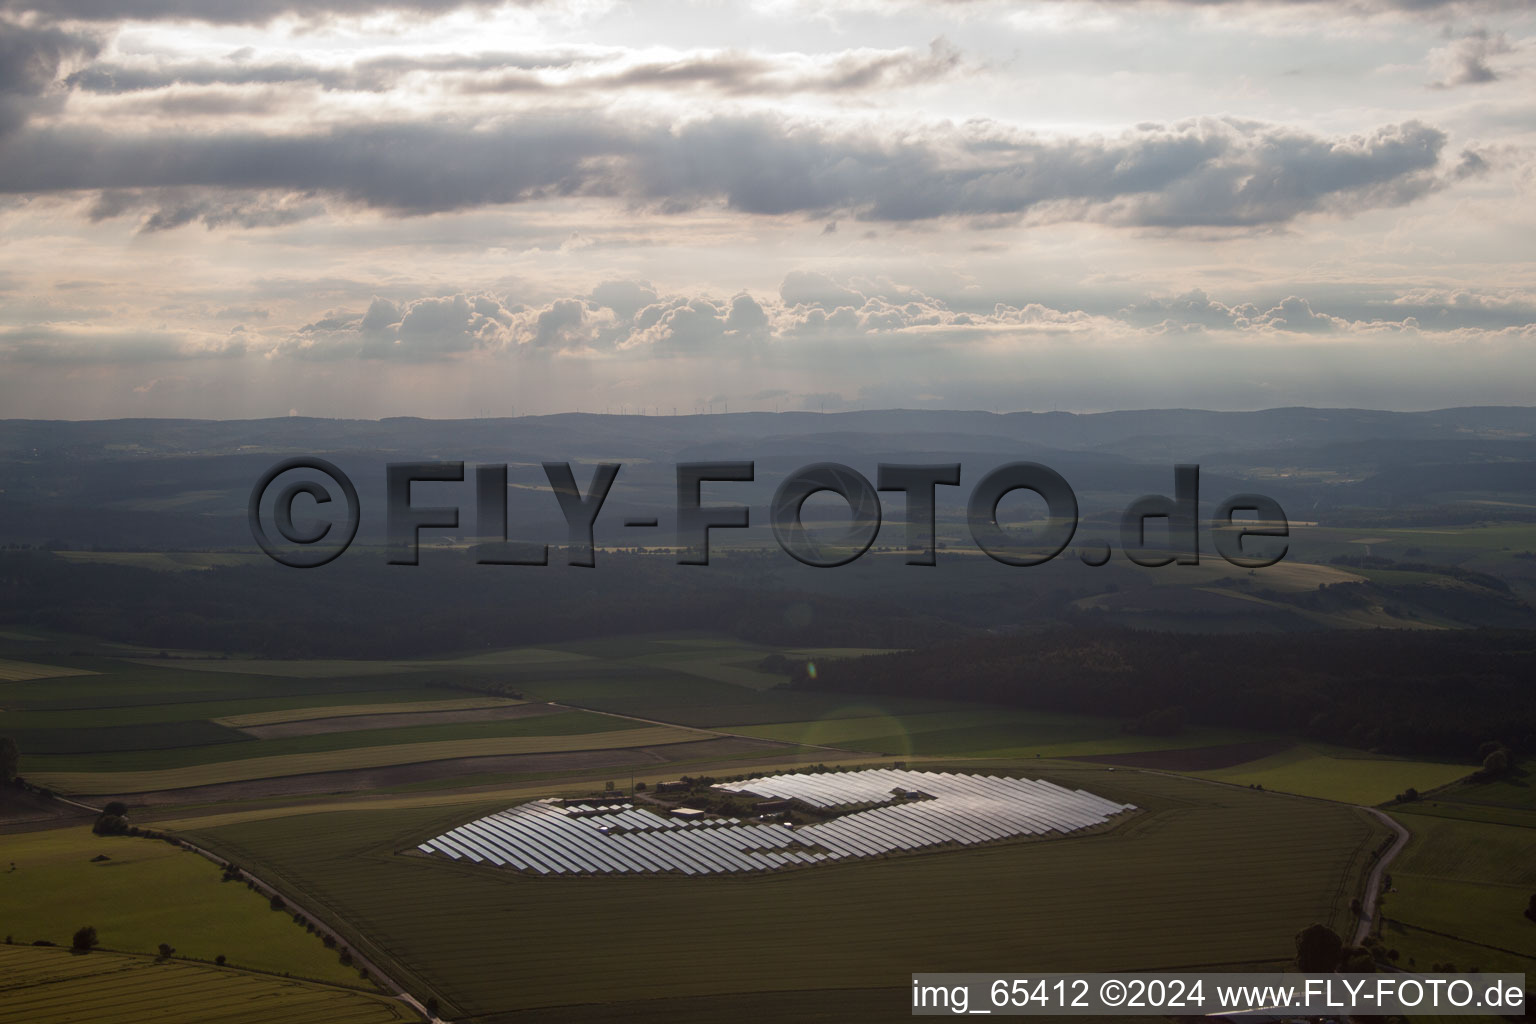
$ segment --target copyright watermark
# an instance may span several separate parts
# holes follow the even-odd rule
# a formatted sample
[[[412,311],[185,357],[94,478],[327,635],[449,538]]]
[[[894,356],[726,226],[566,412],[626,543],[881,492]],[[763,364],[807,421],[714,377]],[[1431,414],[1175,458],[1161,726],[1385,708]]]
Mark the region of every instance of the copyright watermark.
[[[902,492],[907,565],[936,565],[936,488],[961,486],[960,464],[879,464],[875,482],[847,465],[824,462],[803,466],[782,480],[767,508],[768,521],[779,548],[799,562],[824,569],[856,561],[872,547],[885,517],[880,492]],[[332,562],[355,541],[362,512],[355,485],[343,471],[324,459],[298,456],[275,464],[255,482],[248,505],[249,524],[257,544],[275,561],[295,568],[313,568]],[[965,519],[972,541],[991,559],[1014,567],[1048,563],[1071,547],[1080,527],[1077,494],[1060,474],[1037,462],[1013,462],[988,471],[969,492]],[[1174,466],[1174,495],[1149,494],[1132,501],[1121,513],[1118,542],[1127,559],[1142,566],[1199,564],[1199,466]],[[753,482],[753,461],[687,462],[676,465],[675,542],[679,565],[709,565],[711,531],[749,528],[752,510],[748,505],[703,503],[703,486]],[[398,462],[385,466],[387,561],[394,565],[418,565],[421,530],[459,530],[459,506],[422,506],[411,503],[413,483],[465,483],[464,462]],[[1282,560],[1288,551],[1289,524],[1278,502],[1262,495],[1241,492],[1219,503],[1209,523],[1211,544],[1219,557],[1241,568],[1262,568]],[[477,564],[539,566],[549,564],[549,544],[508,540],[506,464],[482,464],[473,469]],[[567,525],[566,556],[570,566],[595,566],[594,526],[623,464],[598,463],[584,492],[568,462],[544,462],[543,471]],[[837,494],[846,504],[851,517],[843,534],[831,540],[808,528],[802,518],[807,500],[820,493]],[[1004,497],[1022,489],[1044,501],[1047,519],[1012,529],[998,519]],[[1074,553],[1087,566],[1104,566],[1114,554],[1110,540],[1079,539]],[[660,519],[627,517],[626,529],[658,529]],[[1165,520],[1166,542],[1149,543],[1148,524]],[[296,505],[309,515],[303,528],[296,521]],[[314,519],[336,509],[340,519]]]

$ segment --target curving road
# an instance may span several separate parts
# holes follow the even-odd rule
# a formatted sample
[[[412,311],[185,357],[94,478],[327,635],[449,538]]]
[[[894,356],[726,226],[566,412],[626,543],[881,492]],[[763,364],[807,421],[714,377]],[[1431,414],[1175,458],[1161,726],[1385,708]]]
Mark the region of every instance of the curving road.
[[[1370,932],[1375,916],[1383,876],[1389,864],[1405,846],[1411,836],[1408,830],[1384,812],[1371,807],[1363,807],[1363,809],[1374,815],[1394,830],[1396,837],[1394,843],[1377,861],[1368,879],[1359,922],[1352,940],[1353,945],[1360,946]]]

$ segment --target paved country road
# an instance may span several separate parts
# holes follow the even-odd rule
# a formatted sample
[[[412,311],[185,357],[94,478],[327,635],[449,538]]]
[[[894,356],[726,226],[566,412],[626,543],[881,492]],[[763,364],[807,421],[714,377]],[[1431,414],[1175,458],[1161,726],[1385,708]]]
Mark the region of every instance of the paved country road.
[[[1382,811],[1367,807],[1366,811],[1374,815],[1394,830],[1396,836],[1393,844],[1377,861],[1369,877],[1359,922],[1353,937],[1353,945],[1361,945],[1370,932],[1375,916],[1383,876],[1388,865],[1402,850],[1411,836],[1406,828]]]

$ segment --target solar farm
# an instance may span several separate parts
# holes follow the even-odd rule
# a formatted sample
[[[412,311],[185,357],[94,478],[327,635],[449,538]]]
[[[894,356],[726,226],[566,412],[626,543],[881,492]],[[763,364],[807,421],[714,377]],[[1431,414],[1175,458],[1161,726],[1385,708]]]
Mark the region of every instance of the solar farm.
[[[1060,835],[1103,824],[1134,807],[1045,781],[941,772],[880,769],[849,772],[785,774],[714,786],[724,792],[790,802],[826,815],[826,819],[795,827],[781,822],[723,817],[673,818],[664,807],[654,809],[630,803],[570,803],[550,799],[522,804],[470,822],[417,846],[420,852],[543,875],[649,873],[699,875],[767,871],[911,851],[966,846],[1028,836]]]

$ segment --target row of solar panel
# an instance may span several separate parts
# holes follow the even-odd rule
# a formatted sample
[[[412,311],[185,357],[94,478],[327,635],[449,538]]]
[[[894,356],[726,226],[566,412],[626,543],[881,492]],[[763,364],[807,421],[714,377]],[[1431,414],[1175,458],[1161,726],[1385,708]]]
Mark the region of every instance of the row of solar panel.
[[[932,797],[975,796],[985,799],[1021,799],[1031,794],[1038,794],[1090,811],[1104,809],[1112,813],[1126,807],[1079,790],[1073,791],[1044,781],[889,769],[876,769],[858,772],[801,774],[765,777],[716,787],[727,791],[798,800],[812,807],[827,808],[891,800],[893,791],[916,792]]]
[[[422,844],[420,850],[546,874],[679,871],[688,874],[767,870],[795,863],[815,863],[826,854],[789,848],[798,845],[791,830],[781,825],[736,823],[713,828],[691,827],[652,815],[656,825],[631,832],[604,831],[610,826],[593,824],[595,818],[573,816],[543,803],[532,803],[491,815]]]
[[[891,789],[918,790],[933,799],[893,803],[794,829],[778,824],[745,824],[733,818],[682,822],[627,804],[599,808],[558,806],[550,802],[527,803],[472,822],[421,845],[421,851],[544,874],[678,871],[687,874],[752,871],[949,844],[966,845],[1022,835],[1067,832],[1097,824],[1130,807],[1046,782],[986,776],[878,770],[858,773],[777,776],[717,787],[731,791],[792,798],[823,807],[891,799]]]

